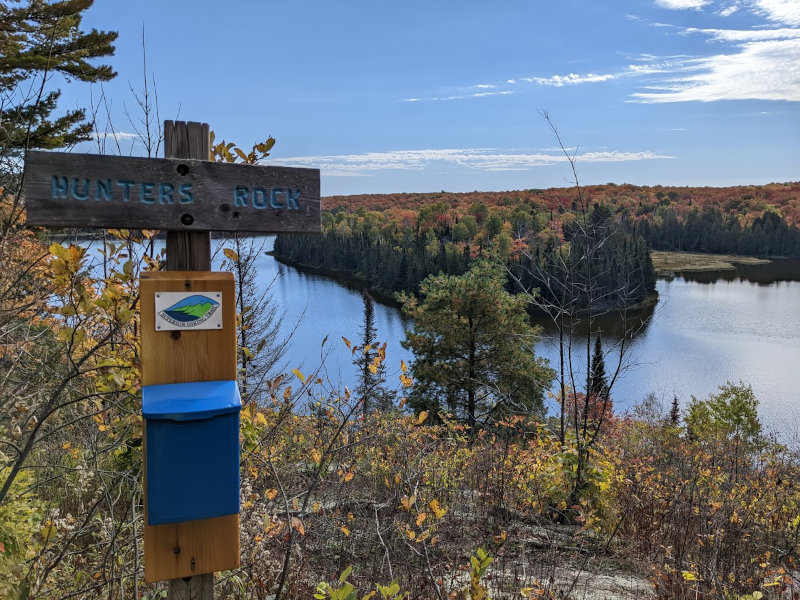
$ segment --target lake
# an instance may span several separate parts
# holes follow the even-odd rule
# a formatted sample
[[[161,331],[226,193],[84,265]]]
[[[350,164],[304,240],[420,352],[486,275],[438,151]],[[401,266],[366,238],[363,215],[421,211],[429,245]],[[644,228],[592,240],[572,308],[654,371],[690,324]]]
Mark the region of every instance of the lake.
[[[703,399],[728,381],[750,383],[761,404],[760,411],[764,424],[788,437],[800,429],[800,409],[797,391],[800,387],[800,261],[778,261],[762,266],[738,266],[735,271],[694,273],[658,281],[659,302],[652,314],[644,315],[644,326],[631,343],[628,356],[630,363],[615,385],[613,394],[616,410],[625,410],[652,392],[663,401],[666,410],[675,395],[684,406],[693,396]],[[279,275],[273,294],[284,315],[284,331],[297,325],[287,356],[287,366],[309,372],[324,362],[327,378],[354,387],[356,376],[343,336],[358,344],[363,320],[363,305],[358,284],[344,283],[279,263],[270,255],[261,256],[258,265],[260,277],[266,282]],[[414,356],[400,345],[405,329],[411,326],[396,307],[375,302],[375,319],[378,340],[387,341],[387,361],[392,385],[396,383],[401,359],[410,365]],[[553,366],[558,364],[558,348],[546,330],[536,353],[551,360]],[[615,358],[606,357],[607,371]]]
[[[750,384],[760,402],[760,413],[764,424],[787,440],[800,441],[800,273],[800,261],[780,260],[767,265],[739,266],[733,271],[689,273],[658,281],[659,302],[655,309],[642,314],[643,327],[630,344],[628,355],[630,363],[615,385],[612,394],[617,412],[626,410],[653,392],[661,400],[666,410],[675,395],[683,406],[694,396],[703,399],[728,381]],[[283,314],[282,331],[294,331],[285,359],[285,369],[299,368],[305,375],[324,365],[323,377],[333,385],[355,387],[356,372],[342,336],[355,344],[359,343],[363,317],[363,305],[358,284],[338,281],[279,263],[271,256],[262,253],[256,261],[260,281],[267,283],[279,276],[272,289],[275,303]],[[375,321],[378,340],[387,342],[387,362],[390,385],[397,385],[401,359],[410,365],[414,356],[400,346],[406,328],[412,327],[396,307],[375,302]],[[552,366],[558,365],[558,348],[544,322],[545,330],[536,353],[549,359]],[[605,341],[608,349],[616,342],[613,327],[606,327]],[[606,358],[607,372],[615,360],[611,351]],[[265,250],[271,250],[273,237],[268,235]]]

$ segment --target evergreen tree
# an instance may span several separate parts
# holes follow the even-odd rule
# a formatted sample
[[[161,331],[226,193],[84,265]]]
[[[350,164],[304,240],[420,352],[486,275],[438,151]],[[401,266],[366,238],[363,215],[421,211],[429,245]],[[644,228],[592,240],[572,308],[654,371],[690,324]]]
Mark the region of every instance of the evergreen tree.
[[[679,402],[677,396],[674,395],[669,414],[669,419],[670,423],[673,427],[677,427],[680,423],[680,417]]]
[[[539,331],[531,326],[525,308],[527,298],[509,294],[504,288],[506,277],[503,269],[480,260],[461,276],[440,275],[427,277],[421,285],[421,298],[400,294],[399,298],[403,303],[403,312],[414,320],[414,331],[407,330],[403,347],[412,349],[416,357],[412,367],[415,383],[409,398],[409,405],[417,411],[428,410],[434,419],[441,410],[450,413],[472,426],[492,422],[509,413],[538,414],[543,413],[543,393],[554,375],[542,359],[536,358],[533,349]]]
[[[363,414],[366,415],[375,410],[389,410],[393,405],[393,394],[385,388],[386,379],[385,356],[385,346],[378,348],[376,337],[376,328],[374,322],[374,301],[368,291],[364,289],[362,296],[364,307],[364,318],[361,344],[356,350],[357,357],[354,361],[359,371],[359,383],[356,391],[357,397],[361,400]]]
[[[587,383],[587,395],[598,398],[604,396],[608,389],[608,384],[605,370],[604,357],[602,347],[601,334],[597,334],[593,355],[591,361],[590,372]]]
[[[69,79],[87,82],[108,81],[116,75],[109,65],[93,65],[90,60],[112,55],[114,51],[112,43],[117,38],[117,32],[81,31],[82,14],[92,5],[93,0],[63,0],[51,3],[44,0],[29,0],[18,7],[15,2],[0,1],[0,123],[0,156],[4,172],[18,172],[22,152],[27,148],[53,149],[69,145],[89,138],[92,124],[86,122],[86,109],[69,110],[57,117],[52,116],[60,96],[60,90],[45,90],[54,73],[58,73]]]

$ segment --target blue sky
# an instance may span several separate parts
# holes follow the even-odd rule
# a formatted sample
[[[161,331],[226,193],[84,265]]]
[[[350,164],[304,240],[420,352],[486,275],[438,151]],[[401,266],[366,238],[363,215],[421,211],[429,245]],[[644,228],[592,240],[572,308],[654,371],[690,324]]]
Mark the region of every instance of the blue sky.
[[[571,185],[571,173],[540,111],[548,111],[565,144],[575,151],[581,182],[721,186],[798,180],[800,163],[800,0],[561,0],[557,2],[510,0],[300,1],[98,0],[85,16],[84,27],[119,31],[116,55],[110,59],[119,76],[103,86],[67,85],[62,99],[66,105],[85,105],[105,94],[110,110],[98,110],[102,124],[109,113],[123,154],[144,152],[134,137],[141,116],[130,88],[142,91],[142,28],[146,39],[147,70],[157,92],[160,118],[209,122],[219,138],[245,146],[273,134],[277,141],[269,164],[320,167],[323,195],[397,192],[503,190]]]

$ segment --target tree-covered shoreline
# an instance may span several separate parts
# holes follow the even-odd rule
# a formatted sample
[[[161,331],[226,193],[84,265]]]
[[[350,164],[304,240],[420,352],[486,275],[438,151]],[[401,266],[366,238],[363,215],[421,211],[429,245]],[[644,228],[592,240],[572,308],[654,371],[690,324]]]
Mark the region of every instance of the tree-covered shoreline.
[[[476,260],[491,259],[506,265],[509,272],[506,288],[513,293],[538,288],[547,295],[549,288],[542,280],[557,277],[556,266],[569,253],[568,246],[574,248],[570,258],[577,278],[588,275],[580,272],[588,263],[578,264],[580,255],[590,244],[599,246],[593,256],[596,283],[604,300],[596,307],[604,310],[640,306],[655,301],[655,273],[646,243],[637,235],[626,231],[613,219],[609,210],[596,204],[587,214],[558,219],[526,206],[513,211],[491,211],[482,203],[473,204],[464,215],[454,214],[440,203],[425,207],[401,220],[389,213],[361,210],[351,213],[343,210],[323,212],[321,234],[313,237],[297,234],[278,234],[272,254],[281,261],[361,280],[378,294],[391,299],[396,293],[417,294],[424,278],[434,274],[463,275]],[[615,295],[612,290],[624,288],[627,293]],[[577,297],[577,302],[586,304],[589,299]]]

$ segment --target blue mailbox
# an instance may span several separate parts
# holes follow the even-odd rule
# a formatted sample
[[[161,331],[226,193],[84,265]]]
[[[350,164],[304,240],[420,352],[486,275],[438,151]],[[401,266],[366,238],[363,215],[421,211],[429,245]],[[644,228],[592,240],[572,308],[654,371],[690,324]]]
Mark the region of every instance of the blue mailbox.
[[[239,513],[239,413],[241,409],[241,398],[236,381],[207,381],[143,386],[143,415],[145,420],[147,448],[146,461],[147,525],[157,525],[223,516]]]

